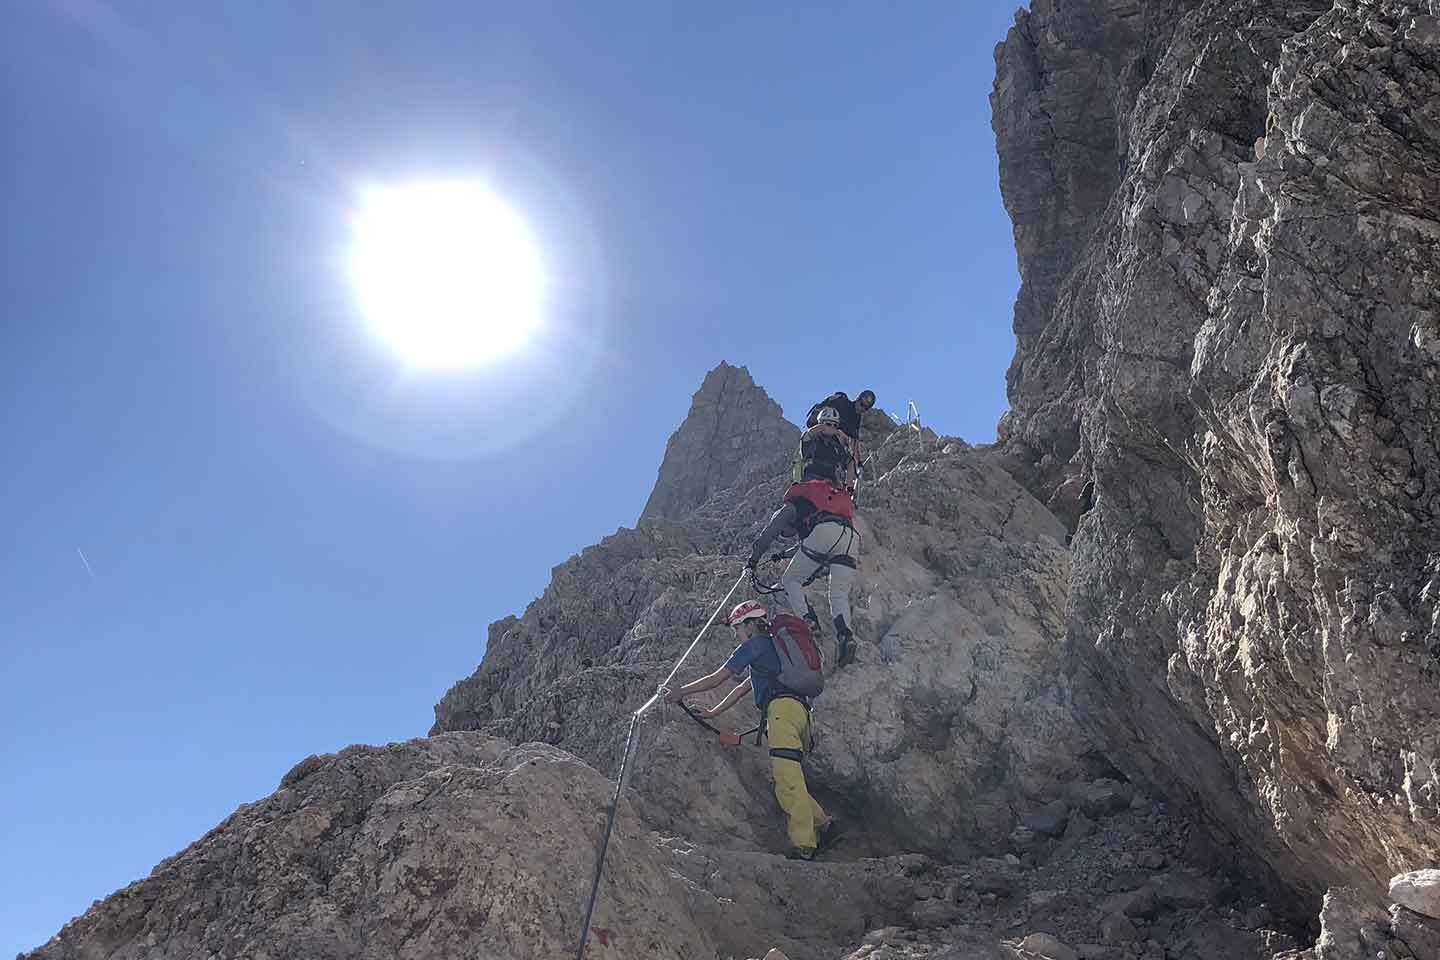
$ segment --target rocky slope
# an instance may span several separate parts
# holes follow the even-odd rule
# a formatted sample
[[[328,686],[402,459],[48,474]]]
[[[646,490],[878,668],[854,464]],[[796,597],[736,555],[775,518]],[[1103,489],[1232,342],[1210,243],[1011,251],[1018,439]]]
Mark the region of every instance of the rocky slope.
[[[899,433],[875,447],[870,483],[862,489],[862,565],[853,593],[855,624],[864,642],[856,668],[833,676],[824,699],[824,735],[814,754],[813,780],[863,818],[888,823],[880,849],[996,851],[1014,824],[1016,810],[1049,797],[1085,772],[1087,748],[1064,711],[1060,667],[1068,560],[1060,524],[996,465],[961,441]],[[630,711],[646,700],[737,577],[752,538],[779,503],[786,483],[783,466],[760,482],[732,484],[676,520],[642,521],[556,568],[550,587],[523,615],[493,624],[484,664],[440,701],[434,731],[479,730],[518,741],[537,740],[560,746],[612,773]],[[723,756],[680,714],[646,727],[634,786],[650,823],[710,842],[747,842],[780,848],[777,822],[750,814],[773,804],[762,750]],[[670,441],[652,502],[677,502],[668,484],[692,469],[683,462],[710,424],[693,414]],[[715,668],[732,650],[729,630],[713,629],[700,644],[686,675]],[[728,400],[744,411],[775,407],[754,384]],[[781,433],[778,407],[771,423],[749,424],[761,436]],[[896,430],[889,418],[877,413],[868,420],[873,433]],[[737,710],[737,722],[748,728],[755,719],[749,706]],[[815,585],[815,604],[824,613],[823,583]],[[703,789],[673,776],[677,770],[694,776]]]
[[[1437,362],[1440,350],[1440,11],[1435,3],[1392,0],[1036,3],[998,50],[994,110],[1005,198],[1013,216],[1025,287],[1016,308],[1017,350],[1001,441],[1016,477],[1074,526],[1079,483],[1093,478],[1097,504],[1078,526],[1067,626],[1076,717],[1114,763],[1186,808],[1314,910],[1326,888],[1345,884],[1373,918],[1389,875],[1440,861],[1440,674],[1437,670]]]
[[[818,743],[806,766],[812,785],[849,829],[844,842],[821,863],[789,862],[763,749],[727,748],[672,707],[655,710],[641,726],[587,954],[593,957],[745,958],[778,946],[789,960],[856,958],[1259,958],[1295,944],[1240,876],[1215,871],[1205,834],[1131,786],[1099,775],[1112,770],[1075,732],[1062,665],[1067,556],[1062,525],[985,453],[954,439],[902,430],[875,412],[872,470],[861,492],[862,570],[855,591],[859,663],[833,675],[817,709]],[[442,699],[429,739],[305,759],[266,800],[244,806],[198,842],[75,920],[31,959],[568,956],[574,951],[611,785],[627,716],[655,687],[737,575],[742,552],[786,485],[783,473],[720,488],[694,508],[620,532],[557,568],[550,588],[522,614],[494,625],[483,665]],[[706,636],[685,676],[713,667],[731,650],[727,629]],[[724,402],[762,409],[764,393],[752,385]],[[669,457],[691,445],[690,424],[672,440]],[[660,476],[684,476],[683,464],[668,463]],[[754,713],[746,706],[732,722],[748,726]]]

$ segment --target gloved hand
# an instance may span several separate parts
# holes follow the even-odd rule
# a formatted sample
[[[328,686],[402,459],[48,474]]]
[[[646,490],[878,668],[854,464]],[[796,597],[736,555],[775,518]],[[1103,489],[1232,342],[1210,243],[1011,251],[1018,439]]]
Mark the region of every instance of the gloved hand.
[[[666,703],[676,704],[680,703],[683,699],[680,694],[679,687],[672,687],[662,684],[657,691]]]
[[[747,561],[745,565],[747,570],[753,574],[755,571],[760,559],[759,554],[752,554]]]

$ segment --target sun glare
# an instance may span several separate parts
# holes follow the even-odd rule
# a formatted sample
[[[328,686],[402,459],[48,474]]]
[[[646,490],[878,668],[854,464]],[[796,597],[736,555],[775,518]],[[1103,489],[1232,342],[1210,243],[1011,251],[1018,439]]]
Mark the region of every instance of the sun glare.
[[[349,269],[364,315],[375,333],[409,364],[425,369],[461,369],[499,359],[520,349],[540,324],[544,281],[539,255],[525,222],[488,187],[469,182],[429,182],[368,190],[354,219]]]

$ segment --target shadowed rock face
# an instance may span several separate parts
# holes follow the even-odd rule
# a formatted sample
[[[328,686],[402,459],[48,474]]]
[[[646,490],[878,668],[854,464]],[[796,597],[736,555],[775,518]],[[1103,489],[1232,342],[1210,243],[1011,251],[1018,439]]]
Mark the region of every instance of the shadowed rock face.
[[[720,488],[772,474],[791,457],[798,443],[799,430],[784,419],[781,409],[751,378],[746,369],[723,363],[709,373],[694,396],[688,416],[668,441],[656,484],[640,519],[680,519]]]
[[[1326,886],[1348,884],[1369,904],[1382,897],[1388,876],[1440,860],[1440,701],[1437,532],[1437,378],[1440,374],[1440,11],[1433,2],[1228,2],[1036,5],[998,51],[995,114],[1006,194],[1027,286],[1017,306],[1018,349],[1001,441],[1015,475],[1073,525],[1079,482],[1094,479],[1097,505],[1077,527],[1069,628],[1076,713],[1113,762],[1186,804],[1315,908]],[[1102,208],[1087,192],[1062,215],[1048,208],[1036,151],[1055,156],[1076,104],[1115,103],[1115,184]],[[1127,12],[1130,27],[1095,38],[1071,21]]]

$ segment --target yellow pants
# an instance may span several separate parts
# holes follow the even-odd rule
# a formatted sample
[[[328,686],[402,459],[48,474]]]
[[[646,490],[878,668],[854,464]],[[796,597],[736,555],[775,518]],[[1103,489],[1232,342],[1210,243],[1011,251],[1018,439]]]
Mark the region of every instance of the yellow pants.
[[[806,853],[813,853],[817,845],[816,829],[829,823],[831,818],[809,794],[799,755],[811,747],[810,715],[804,705],[795,699],[784,697],[771,700],[767,712],[767,732],[777,801],[788,817],[788,833],[790,845]]]

